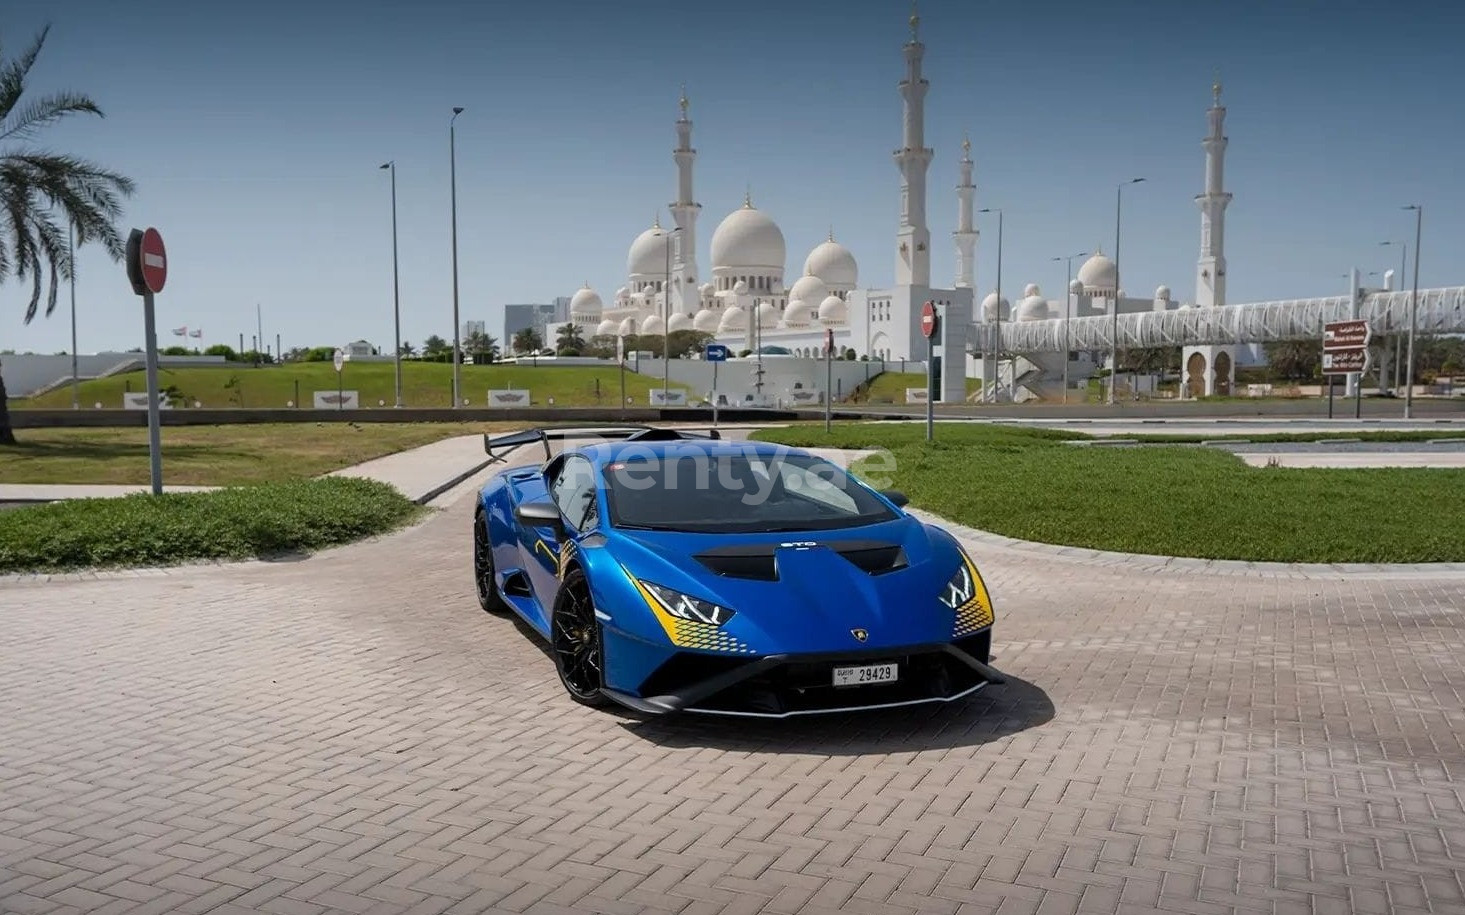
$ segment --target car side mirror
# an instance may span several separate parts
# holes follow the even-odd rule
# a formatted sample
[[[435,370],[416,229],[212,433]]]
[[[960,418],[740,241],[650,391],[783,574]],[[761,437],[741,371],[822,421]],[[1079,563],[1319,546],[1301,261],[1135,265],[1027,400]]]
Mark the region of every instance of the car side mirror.
[[[532,501],[519,504],[515,510],[515,518],[521,522],[534,526],[553,526],[558,533],[563,531],[563,521],[558,507],[552,501]]]
[[[909,502],[908,497],[901,491],[891,489],[881,490],[881,495],[898,507],[905,507]]]

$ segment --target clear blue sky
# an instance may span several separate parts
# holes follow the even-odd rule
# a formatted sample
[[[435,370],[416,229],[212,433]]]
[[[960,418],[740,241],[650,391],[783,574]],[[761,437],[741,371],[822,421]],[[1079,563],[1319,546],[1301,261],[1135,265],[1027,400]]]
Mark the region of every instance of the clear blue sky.
[[[593,3],[589,2],[352,4],[262,1],[243,4],[8,0],[0,10],[0,42],[12,53],[47,21],[53,25],[32,89],[82,89],[100,101],[107,118],[78,118],[45,134],[44,145],[92,157],[137,179],[124,227],[157,225],[168,242],[172,274],[158,302],[160,327],[204,327],[207,342],[248,340],[260,302],[266,338],[282,335],[286,346],[391,340],[391,235],[387,159],[397,160],[403,338],[451,334],[448,162],[449,109],[464,105],[457,129],[461,312],[499,332],[503,303],[547,301],[588,281],[608,299],[623,281],[628,243],[674,195],[673,131],[679,83],[686,82],[696,126],[700,259],[708,276],[710,234],[751,183],[755,203],[778,220],[788,241],[790,283],[830,223],[860,261],[862,286],[891,283],[899,180],[889,153],[900,141],[899,81],[909,4],[895,0]],[[1127,290],[1146,294],[1162,281],[1187,300],[1194,292],[1206,106],[1219,68],[1227,102],[1230,300],[1235,302],[1341,293],[1348,267],[1382,271],[1400,259],[1379,240],[1413,238],[1412,201],[1425,204],[1422,285],[1465,284],[1465,122],[1464,3],[1238,0],[1214,3],[923,0],[921,12],[927,71],[934,279],[951,282],[959,141],[970,130],[980,206],[1006,207],[1003,278],[1009,296],[1032,280],[1057,296],[1065,274],[1049,257],[1113,245],[1114,183],[1138,175],[1149,181],[1125,192],[1122,262]],[[78,290],[82,351],[141,345],[141,309],[120,268],[98,251],[82,252]],[[52,317],[21,325],[26,289],[0,287],[0,348],[49,352],[68,348],[67,298]],[[990,290],[995,278],[996,220],[982,216],[977,285]]]

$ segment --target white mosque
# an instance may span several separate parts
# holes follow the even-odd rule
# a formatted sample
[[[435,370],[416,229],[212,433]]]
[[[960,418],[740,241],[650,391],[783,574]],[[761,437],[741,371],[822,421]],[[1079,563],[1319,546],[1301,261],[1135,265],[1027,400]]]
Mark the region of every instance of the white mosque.
[[[895,285],[887,289],[859,289],[859,268],[853,255],[832,233],[807,255],[798,278],[786,285],[787,245],[779,225],[746,195],[742,206],[722,219],[710,241],[711,278],[700,275],[695,225],[702,206],[695,201],[689,103],[683,91],[676,128],[679,143],[673,153],[678,170],[678,196],[668,207],[675,226],[663,227],[659,218],[632,242],[627,259],[627,281],[608,306],[588,284],[572,295],[569,318],[590,336],[620,337],[692,330],[712,334],[734,352],[776,346],[800,356],[822,356],[831,330],[836,354],[849,349],[872,358],[926,360],[927,343],[920,330],[921,305],[933,300],[944,315],[937,346],[943,400],[963,400],[968,360],[964,352],[965,332],[972,320],[974,257],[977,233],[972,227],[973,186],[969,143],[965,143],[959,194],[958,277],[951,289],[932,288],[926,206],[926,173],[935,152],[924,145],[924,100],[929,87],[921,68],[925,48],[918,38],[919,17],[912,13],[910,40],[904,45],[905,77],[898,86],[903,100],[903,145],[893,153],[901,178],[901,218],[894,237]]]
[[[1015,309],[997,290],[987,295],[974,315],[975,250],[979,234],[973,225],[975,198],[970,140],[963,140],[957,189],[956,276],[950,289],[931,286],[926,180],[934,151],[924,145],[924,100],[930,85],[922,75],[924,48],[918,37],[919,17],[912,13],[910,38],[903,47],[905,75],[898,87],[903,101],[903,145],[892,154],[900,176],[901,215],[894,236],[895,285],[885,289],[860,288],[857,262],[832,233],[805,257],[801,274],[785,285],[786,243],[778,224],[748,198],[718,225],[710,241],[711,278],[703,279],[698,266],[696,228],[702,204],[695,203],[689,103],[683,90],[673,157],[678,169],[677,200],[668,206],[674,225],[664,228],[659,217],[632,242],[627,259],[627,280],[608,307],[588,283],[571,297],[570,318],[587,336],[624,337],[690,330],[706,332],[735,352],[776,347],[795,356],[822,357],[831,331],[834,352],[925,363],[929,347],[920,330],[922,303],[935,302],[943,319],[934,350],[942,402],[966,400],[965,377],[983,377],[983,400],[1061,397],[1065,373],[1078,383],[1110,359],[1109,350],[1069,353],[1066,346],[1013,351],[1005,334],[1011,321],[1026,327],[1102,315],[1128,314],[1225,305],[1224,212],[1232,196],[1223,189],[1225,139],[1219,82],[1208,115],[1205,192],[1195,198],[1203,216],[1195,304],[1181,304],[1163,284],[1148,298],[1129,297],[1120,287],[1117,263],[1099,249],[1083,264],[1061,300],[1048,300],[1036,284],[1027,284]],[[1253,361],[1258,348],[1234,345],[1186,346],[1183,355],[1185,386],[1193,394],[1230,393],[1238,360]],[[983,360],[979,338],[999,341],[1002,359]]]

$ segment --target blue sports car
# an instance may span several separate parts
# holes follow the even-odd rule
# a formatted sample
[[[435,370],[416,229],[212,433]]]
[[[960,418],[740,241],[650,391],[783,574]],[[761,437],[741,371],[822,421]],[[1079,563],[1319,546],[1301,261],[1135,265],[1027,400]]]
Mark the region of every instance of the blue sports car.
[[[978,568],[949,533],[905,513],[900,492],[873,490],[836,464],[799,449],[665,428],[620,427],[582,430],[539,429],[483,440],[492,460],[525,445],[544,445],[544,464],[503,469],[482,488],[474,516],[473,557],[478,600],[488,612],[517,614],[548,641],[560,680],[573,700],[593,707],[615,702],[646,715],[680,712],[776,717],[957,700],[1003,678],[989,663],[993,609]],[[599,439],[552,455],[551,440]]]

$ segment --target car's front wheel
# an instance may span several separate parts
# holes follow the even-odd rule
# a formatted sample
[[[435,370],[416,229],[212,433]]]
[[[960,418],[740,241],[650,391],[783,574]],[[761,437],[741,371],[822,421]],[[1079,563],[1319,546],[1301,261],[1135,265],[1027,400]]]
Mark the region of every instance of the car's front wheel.
[[[486,517],[481,510],[474,513],[473,556],[474,576],[478,601],[483,610],[496,614],[502,614],[508,612],[510,608],[498,592],[492,554],[492,545],[488,534]]]
[[[601,626],[596,617],[588,581],[581,569],[575,567],[566,574],[556,597],[551,618],[552,649],[559,678],[572,699],[587,706],[598,707],[606,705],[609,701],[600,690],[604,686]]]

